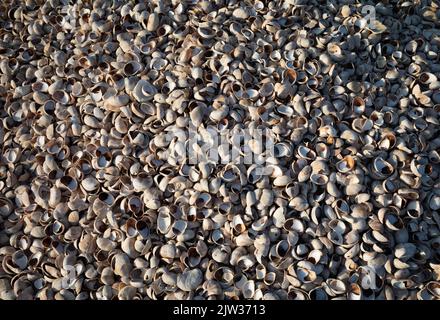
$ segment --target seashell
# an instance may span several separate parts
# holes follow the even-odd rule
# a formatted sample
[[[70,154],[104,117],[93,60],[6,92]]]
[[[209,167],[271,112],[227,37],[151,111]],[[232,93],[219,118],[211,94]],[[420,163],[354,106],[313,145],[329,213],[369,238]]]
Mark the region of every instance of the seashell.
[[[118,293],[118,299],[121,300],[133,300],[136,294],[136,288],[131,286],[125,286],[125,287],[121,289]]]
[[[278,158],[283,157],[290,157],[292,153],[291,146],[286,143],[276,143],[274,147],[274,156]]]
[[[252,281],[248,281],[243,285],[242,290],[243,297],[246,299],[252,299],[252,298],[255,294],[255,285],[254,281],[250,280]]]
[[[265,207],[268,207],[272,205],[274,198],[272,190],[267,189],[263,189],[261,194],[260,201],[261,205]]]
[[[159,26],[160,21],[159,17],[157,13],[153,12],[148,17],[147,23],[146,26],[146,30],[152,32],[157,30]]]
[[[298,268],[296,271],[297,276],[299,281],[303,283],[310,283],[316,280],[317,276],[315,272],[314,271],[303,268]]]
[[[239,215],[235,215],[232,221],[232,226],[237,234],[243,233],[246,229],[246,227],[242,219]]]
[[[373,122],[369,119],[362,118],[358,118],[354,120],[352,126],[353,130],[359,133],[365,132],[371,130],[373,126]]]
[[[362,289],[358,284],[354,283],[352,283],[349,288],[347,296],[348,300],[361,300],[362,298]]]
[[[362,114],[365,110],[365,102],[363,98],[359,96],[357,96],[353,98],[352,103],[352,107],[354,112],[358,114]]]
[[[342,60],[344,57],[343,53],[340,47],[335,43],[328,43],[327,46],[327,51],[330,57],[335,61],[342,61]]]
[[[322,174],[320,174],[312,173],[310,177],[310,181],[315,184],[318,185],[326,185],[328,182],[328,177]]]
[[[372,31],[374,33],[379,34],[385,32],[387,29],[387,27],[379,21],[375,20],[368,25],[368,29]]]
[[[400,244],[396,245],[394,253],[396,257],[397,258],[401,260],[407,260],[414,256],[415,252],[416,254],[417,249],[415,245],[411,243],[398,243]]]
[[[167,259],[171,261],[176,257],[176,249],[174,245],[170,244],[164,244],[160,249],[160,255],[163,259]]]
[[[283,74],[284,79],[288,81],[288,82],[292,84],[296,83],[297,77],[298,77],[297,72],[293,69],[286,69]]]
[[[160,58],[153,58],[151,61],[150,66],[152,70],[156,70],[158,71],[162,70],[167,66],[168,62],[167,60]]]
[[[294,231],[299,233],[303,233],[305,229],[304,224],[298,219],[290,218],[285,220],[283,225],[284,229],[288,230],[289,231]]]
[[[135,191],[138,192],[144,191],[151,187],[153,183],[153,181],[149,175],[141,172],[140,174],[134,177],[133,176],[132,183]]]
[[[302,159],[312,160],[316,157],[316,153],[312,150],[308,148],[303,146],[299,146],[297,153],[299,157],[304,158]]]
[[[273,184],[275,186],[282,187],[286,186],[292,182],[292,178],[288,177],[290,176],[282,175],[284,176],[280,176],[274,179]]]
[[[382,158],[378,157],[379,158],[375,158],[373,162],[373,169],[375,174],[379,177],[386,177],[390,175],[394,172],[394,168],[393,167],[390,163],[386,161]]]
[[[157,219],[157,225],[158,231],[164,234],[168,233],[171,227],[171,216],[165,211],[163,210],[159,212]]]
[[[350,156],[345,156],[341,161],[337,162],[336,167],[337,168],[339,172],[346,173],[354,169],[355,165],[355,163],[354,159]]]
[[[215,31],[214,29],[203,26],[199,26],[197,30],[199,35],[203,38],[206,39],[212,39],[215,35]]]
[[[176,220],[173,225],[172,228],[173,234],[175,234],[177,236],[185,233],[186,230],[188,226],[187,222],[182,220]]]
[[[309,207],[307,200],[302,197],[295,197],[289,202],[289,206],[298,211],[303,211]]]
[[[436,210],[440,209],[440,196],[434,196],[430,198],[429,206],[432,210]]]
[[[329,194],[336,198],[340,197],[341,194],[337,187],[335,183],[331,182],[328,182],[326,186],[326,189]]]
[[[423,213],[423,209],[419,202],[417,201],[412,201],[408,203],[406,210],[409,217],[415,219],[419,218]]]
[[[432,73],[428,72],[424,72],[420,74],[419,79],[419,80],[422,84],[427,85],[437,81],[437,76]]]
[[[438,300],[440,296],[440,235],[439,148],[440,74],[437,3],[402,1],[386,1],[373,7],[382,19],[365,19],[372,11],[351,1],[319,3],[298,0],[272,1],[179,1],[163,2],[81,1],[79,6],[66,0],[58,13],[49,12],[58,1],[25,1],[25,5],[6,7],[9,2],[0,4],[1,20],[0,45],[0,299],[10,300],[115,300],[285,299],[300,300]]]
[[[269,220],[267,216],[264,216],[252,223],[252,229],[256,231],[261,231],[265,229],[268,224],[268,220]]]
[[[13,264],[19,268],[20,270],[24,270],[27,267],[28,263],[28,259],[24,252],[20,250],[19,251],[15,251],[13,255],[12,256],[12,260]]]
[[[321,250],[315,249],[310,252],[308,256],[308,261],[312,262],[314,264],[318,264],[322,258],[323,256],[323,252]]]
[[[298,182],[304,182],[308,180],[309,179],[312,172],[312,168],[309,166],[305,166],[298,174],[298,178],[297,176]]]
[[[121,107],[129,103],[129,99],[128,95],[123,94],[123,95],[112,96],[104,100],[104,104],[105,108],[111,111],[119,111]]]
[[[246,20],[249,16],[247,12],[244,8],[237,8],[232,12],[232,16],[236,19],[242,20]]]
[[[272,95],[274,91],[274,85],[271,83],[265,83],[260,87],[259,94],[262,97],[268,97]]]
[[[325,286],[326,291],[330,296],[334,296],[339,295],[345,293],[347,289],[345,283],[342,281],[338,279],[328,279],[326,282],[326,288]]]
[[[415,63],[411,63],[408,67],[408,73],[414,76],[419,76],[420,72],[421,72],[421,68],[420,65],[419,65]]]
[[[358,93],[362,91],[362,87],[361,83],[360,83],[356,81],[352,81],[352,82],[347,83],[347,88],[351,91],[355,93]]]
[[[440,296],[440,287],[439,283],[435,281],[430,281],[426,286],[427,291],[431,294],[437,298]]]
[[[309,296],[310,300],[328,300],[328,296],[326,292],[323,288],[319,287],[313,289],[309,292]]]
[[[178,288],[184,291],[192,291],[196,289],[201,285],[203,280],[203,276],[202,272],[198,269],[194,269],[190,270],[186,270],[177,276],[177,282],[176,284]]]
[[[112,259],[112,267],[114,274],[120,276],[120,277],[124,277],[128,276],[132,268],[132,266],[127,255],[124,253],[119,253],[115,255],[114,255]]]
[[[348,5],[344,5],[343,7],[342,5],[341,12],[340,10],[342,17],[346,18],[346,17],[350,16],[351,12],[351,10],[349,6]]]
[[[70,100],[70,98],[68,94],[68,93],[62,90],[57,90],[52,94],[52,98],[57,102],[63,105],[67,105]]]
[[[204,108],[201,106],[197,106],[197,107],[193,109],[190,113],[190,118],[194,126],[197,127],[200,125],[204,116]]]
[[[384,136],[382,140],[379,144],[379,148],[386,150],[392,149],[396,144],[396,138],[394,134],[390,133]]]
[[[76,179],[68,175],[64,175],[66,176],[61,177],[58,182],[57,185],[58,188],[63,189],[69,190],[71,192],[76,190],[78,186],[78,183]]]
[[[46,82],[40,81],[36,81],[38,82],[34,82],[31,86],[33,92],[47,92],[49,87],[49,86]]]
[[[99,183],[96,179],[91,176],[89,176],[82,181],[81,182],[81,187],[84,188],[85,191],[90,192],[96,192],[99,188]]]
[[[135,61],[130,61],[126,63],[123,68],[123,72],[127,77],[132,76],[140,72],[142,68],[142,66],[139,62]]]
[[[147,81],[143,79],[139,80],[134,88],[132,93],[135,100],[141,103],[144,103],[149,101],[153,99],[154,95],[157,93],[157,89]]]
[[[177,275],[173,273],[169,272],[164,272],[162,275],[162,281],[166,284],[172,286],[176,286],[177,282]]]

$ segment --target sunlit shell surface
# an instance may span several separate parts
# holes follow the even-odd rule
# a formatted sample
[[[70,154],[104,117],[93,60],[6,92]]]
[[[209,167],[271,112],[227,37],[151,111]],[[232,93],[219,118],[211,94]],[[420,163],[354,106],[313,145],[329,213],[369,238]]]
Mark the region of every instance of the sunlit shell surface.
[[[0,300],[27,299],[87,300],[176,299],[260,299],[440,300],[440,9],[437,1],[384,1],[370,6],[359,1],[251,0],[180,1],[176,0],[122,1],[5,0],[0,2]]]

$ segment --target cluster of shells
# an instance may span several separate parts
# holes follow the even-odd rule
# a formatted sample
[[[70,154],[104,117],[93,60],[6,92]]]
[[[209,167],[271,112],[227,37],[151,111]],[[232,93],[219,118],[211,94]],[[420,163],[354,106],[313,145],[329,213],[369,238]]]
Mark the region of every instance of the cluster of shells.
[[[230,0],[199,1],[9,0],[0,3],[0,299],[440,299],[440,126],[440,11],[438,1],[373,1]],[[271,174],[257,175],[254,166],[237,163],[177,163],[174,142],[163,138],[173,128],[186,129],[191,122],[201,131],[212,128],[220,132],[251,128],[267,128],[275,136],[277,152],[270,162]],[[264,146],[251,146],[264,155]],[[374,19],[363,18],[374,9]]]

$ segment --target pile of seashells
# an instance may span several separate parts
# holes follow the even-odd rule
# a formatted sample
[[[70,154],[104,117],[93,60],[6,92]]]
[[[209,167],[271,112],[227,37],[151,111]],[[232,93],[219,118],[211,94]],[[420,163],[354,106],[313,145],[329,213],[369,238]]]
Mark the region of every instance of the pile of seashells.
[[[0,5],[0,299],[434,299],[440,299],[440,10],[438,1],[275,0],[271,1],[229,0],[173,0],[129,1],[5,0]],[[178,128],[184,131],[192,123],[200,133],[207,128],[232,133],[242,129],[268,129],[275,138],[277,152],[269,160],[270,174],[258,174],[253,165],[231,161],[179,163],[174,155],[184,152],[175,142],[189,137],[166,138],[166,134]],[[265,155],[265,147],[256,140],[249,145],[255,154]]]

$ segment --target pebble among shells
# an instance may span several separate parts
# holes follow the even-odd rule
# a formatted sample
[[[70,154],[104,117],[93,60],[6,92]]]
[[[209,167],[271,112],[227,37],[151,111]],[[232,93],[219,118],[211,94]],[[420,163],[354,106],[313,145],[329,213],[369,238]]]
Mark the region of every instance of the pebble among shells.
[[[440,101],[440,10],[436,1],[388,1],[374,5],[376,21],[364,21],[363,5],[355,1],[221,1],[99,1],[25,0],[0,3],[0,299],[412,299],[440,299],[440,146],[439,123]],[[202,135],[208,127],[224,133],[244,128],[267,128],[276,138],[276,152],[271,161],[272,174],[260,175],[255,165],[228,163],[178,164],[176,156],[185,151],[164,137],[172,128],[184,128],[193,123]],[[265,154],[265,147],[255,140],[248,147],[257,154]],[[228,153],[219,146],[219,155],[227,159]]]

